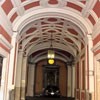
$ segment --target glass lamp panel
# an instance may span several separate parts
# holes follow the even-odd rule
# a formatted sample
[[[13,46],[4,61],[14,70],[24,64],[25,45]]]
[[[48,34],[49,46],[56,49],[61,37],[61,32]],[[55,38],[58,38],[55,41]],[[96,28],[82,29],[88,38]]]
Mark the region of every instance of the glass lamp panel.
[[[54,51],[52,50],[48,50],[48,58],[54,58],[55,56]]]

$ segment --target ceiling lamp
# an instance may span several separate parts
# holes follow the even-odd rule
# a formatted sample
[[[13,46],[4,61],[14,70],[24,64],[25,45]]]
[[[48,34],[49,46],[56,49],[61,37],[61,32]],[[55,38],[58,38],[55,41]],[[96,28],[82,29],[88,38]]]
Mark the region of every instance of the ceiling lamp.
[[[48,62],[50,64],[54,64],[55,53],[53,49],[52,42],[53,38],[52,40],[52,32],[51,35],[50,42],[51,40],[50,44],[51,42],[50,47],[47,54]]]

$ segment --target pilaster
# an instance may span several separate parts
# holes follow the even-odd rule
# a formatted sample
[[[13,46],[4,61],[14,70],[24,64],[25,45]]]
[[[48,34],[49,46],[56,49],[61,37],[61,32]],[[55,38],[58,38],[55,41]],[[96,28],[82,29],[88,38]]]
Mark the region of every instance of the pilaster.
[[[16,47],[17,49],[16,44],[16,40],[17,32],[14,32],[12,38],[11,44],[13,48],[11,49],[10,54],[9,68],[8,81],[8,92],[9,94],[11,90],[14,89],[13,81],[13,77],[15,76],[13,76],[15,65],[16,55],[15,57],[16,53],[16,49],[17,51]],[[9,95],[8,93],[8,99],[9,97],[10,93]]]
[[[91,94],[91,98],[93,98],[90,100],[94,100],[94,95],[93,97],[94,89],[94,73],[93,60],[93,54],[92,50],[93,46],[92,36],[91,35],[87,35],[88,39],[88,60],[89,70],[88,75],[89,73],[89,93]]]
[[[23,62],[22,67],[21,80],[21,100],[25,100],[25,94],[26,82],[26,75],[27,71],[26,73],[27,69],[27,56],[24,56],[23,59],[22,64]]]
[[[16,84],[15,89],[15,100],[20,100],[21,94],[21,75],[22,71],[23,57],[23,51],[19,51],[18,54],[17,64],[16,73],[16,81],[15,86]]]
[[[28,68],[29,66],[28,71],[28,82],[27,86],[28,84],[27,89],[27,94],[25,95],[30,96],[34,96],[34,87],[35,83],[34,85],[35,81],[34,83],[35,77],[35,63],[33,64],[29,64]]]

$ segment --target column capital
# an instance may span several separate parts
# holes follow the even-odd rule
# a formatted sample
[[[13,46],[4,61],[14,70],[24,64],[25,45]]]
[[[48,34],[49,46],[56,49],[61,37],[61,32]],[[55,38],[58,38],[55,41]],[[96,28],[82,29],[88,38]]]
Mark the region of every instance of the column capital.
[[[18,33],[19,32],[13,32],[13,37],[16,38],[16,37]]]
[[[11,37],[16,38],[17,43],[20,37],[18,33],[18,31],[13,31],[13,36]]]
[[[92,39],[92,34],[90,33],[91,34],[87,34],[87,38],[90,39]]]
[[[18,54],[19,58],[20,56],[24,56],[24,51],[20,50],[18,50]]]

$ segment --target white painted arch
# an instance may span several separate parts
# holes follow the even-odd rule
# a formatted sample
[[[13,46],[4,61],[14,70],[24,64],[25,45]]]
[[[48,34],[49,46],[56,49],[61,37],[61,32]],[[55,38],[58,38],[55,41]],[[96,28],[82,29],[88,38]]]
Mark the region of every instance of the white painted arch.
[[[44,8],[40,9],[37,9],[33,11],[28,13],[23,16],[17,21],[13,27],[13,31],[17,31],[19,35],[21,32],[24,28],[24,27],[33,21],[34,21],[41,18],[51,17],[62,18],[66,20],[68,20],[75,24],[81,29],[84,34],[89,33],[89,34],[92,33],[92,29],[91,28],[85,19],[80,15],[76,13],[66,9],[56,8]]]

